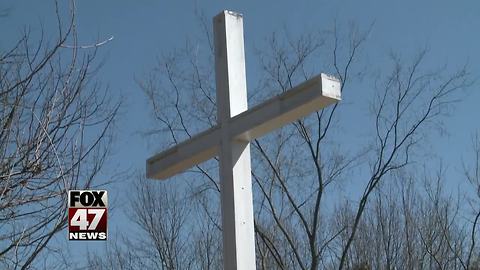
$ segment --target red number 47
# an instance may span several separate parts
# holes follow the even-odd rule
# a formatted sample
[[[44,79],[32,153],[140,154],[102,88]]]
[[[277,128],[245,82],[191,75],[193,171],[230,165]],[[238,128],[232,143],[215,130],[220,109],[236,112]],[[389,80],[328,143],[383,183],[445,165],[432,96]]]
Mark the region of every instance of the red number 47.
[[[71,220],[71,225],[74,226],[78,226],[80,230],[95,230],[99,222],[105,211],[105,209],[77,209]],[[87,214],[91,214],[95,215],[91,223],[89,223],[87,216]]]

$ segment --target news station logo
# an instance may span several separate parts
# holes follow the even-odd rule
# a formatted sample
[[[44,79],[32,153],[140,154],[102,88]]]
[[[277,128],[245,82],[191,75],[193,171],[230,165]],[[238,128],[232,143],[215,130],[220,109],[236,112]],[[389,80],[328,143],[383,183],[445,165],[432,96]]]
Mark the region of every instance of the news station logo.
[[[108,203],[106,190],[70,190],[68,197],[68,218],[69,240],[107,240],[107,211]]]

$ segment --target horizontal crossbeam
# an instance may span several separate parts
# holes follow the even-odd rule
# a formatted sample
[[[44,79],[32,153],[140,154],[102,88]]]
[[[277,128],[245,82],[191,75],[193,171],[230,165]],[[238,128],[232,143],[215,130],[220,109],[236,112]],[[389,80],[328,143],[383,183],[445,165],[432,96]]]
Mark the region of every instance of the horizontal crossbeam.
[[[234,117],[230,120],[231,134],[233,138],[251,141],[264,135],[275,129],[277,129],[323,108],[341,99],[340,88],[340,82],[334,77],[322,73],[283,93]]]
[[[163,180],[185,170],[205,161],[217,155],[220,138],[220,131],[217,125],[175,146],[148,159],[146,163],[146,174],[147,178],[159,179]]]
[[[287,91],[234,117],[229,119],[229,134],[232,139],[237,140],[250,141],[294,121],[311,113],[319,110],[341,99],[340,86],[340,82],[335,78],[323,73]],[[220,126],[216,126],[191,138],[167,150],[152,157],[147,160],[147,177],[157,179],[165,179],[218,155],[220,139]]]

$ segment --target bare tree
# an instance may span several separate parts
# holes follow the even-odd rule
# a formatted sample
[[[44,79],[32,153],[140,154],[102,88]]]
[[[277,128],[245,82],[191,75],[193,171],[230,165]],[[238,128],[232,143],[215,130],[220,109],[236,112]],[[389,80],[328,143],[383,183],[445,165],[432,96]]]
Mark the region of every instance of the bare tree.
[[[461,208],[465,206],[466,200],[463,194],[454,195],[445,188],[446,184],[445,169],[440,165],[437,172],[431,176],[426,172],[430,170],[425,169],[423,173],[403,171],[388,178],[393,184],[380,186],[375,190],[372,202],[365,208],[363,217],[357,228],[357,234],[353,241],[345,265],[353,267],[361,265],[368,265],[367,269],[477,269],[478,255],[478,247],[471,251],[478,236],[472,235],[476,227],[475,220],[477,213],[462,212]],[[355,215],[356,209],[352,205],[344,204],[340,211],[337,211],[336,223],[334,227],[347,226]],[[344,242],[348,240],[350,232],[341,235],[338,245],[344,248]]]
[[[58,4],[56,12],[58,26],[56,38],[52,46],[46,41],[44,32],[35,35],[26,30],[11,49],[0,53],[0,229],[0,268],[30,268],[55,234],[66,226],[66,197],[68,189],[86,188],[92,185],[107,156],[111,137],[109,133],[119,106],[110,102],[106,91],[99,84],[92,80],[95,70],[93,65],[97,47],[94,44],[90,50],[82,50],[77,41],[74,13],[74,2],[71,2],[70,18],[64,20],[60,17]]]
[[[191,264],[190,250],[191,246],[188,244],[191,236],[186,231],[186,219],[188,214],[188,210],[185,198],[176,192],[174,188],[168,190],[163,186],[154,186],[147,183],[147,179],[141,178],[136,195],[138,197],[133,200],[133,204],[134,222],[137,223],[144,233],[145,237],[138,239],[139,243],[135,246],[145,254],[153,268],[158,269],[166,269],[170,270],[179,269],[189,269]]]
[[[438,117],[445,113],[451,103],[457,100],[457,93],[470,85],[467,72],[465,68],[451,74],[443,74],[439,71],[422,71],[422,65],[425,59],[426,51],[421,51],[410,65],[405,65],[400,57],[392,54],[393,66],[392,74],[386,76],[381,86],[373,107],[376,135],[374,147],[374,153],[371,159],[371,172],[368,182],[360,199],[351,232],[343,250],[340,260],[339,269],[343,268],[347,258],[348,252],[365,208],[372,193],[385,176],[406,166],[411,162],[411,158],[414,147],[425,139],[423,129],[430,127],[438,122]]]
[[[350,156],[344,154],[329,145],[335,145],[334,141],[326,142],[331,131],[338,105],[319,111],[315,115],[296,122],[290,127],[283,128],[274,139],[265,138],[254,142],[254,149],[258,151],[258,165],[253,174],[259,193],[255,194],[260,201],[259,212],[256,216],[257,225],[266,219],[273,223],[276,232],[270,233],[261,231],[272,226],[257,226],[257,231],[274,260],[279,269],[317,269],[322,267],[322,258],[328,245],[345,228],[340,228],[332,235],[325,234],[321,229],[326,223],[322,210],[325,191],[333,183],[340,180],[348,169],[355,165],[358,155]],[[298,81],[307,79],[313,72],[308,71],[309,64],[320,54],[330,56],[334,63],[328,66],[341,81],[343,95],[347,92],[351,79],[350,74],[352,66],[356,61],[357,54],[369,31],[363,33],[353,27],[347,37],[348,46],[340,45],[340,34],[335,27],[334,32],[324,33],[320,36],[310,35],[301,36],[297,40],[287,37],[283,43],[275,34],[269,41],[267,50],[260,52],[262,67],[265,72],[265,87],[285,91],[295,85]],[[272,265],[264,267],[269,270]]]
[[[90,254],[87,264],[87,268],[92,269],[166,269],[170,270],[179,269],[220,269],[222,265],[220,249],[221,235],[209,217],[205,216],[206,212],[201,210],[203,204],[208,202],[201,202],[195,207],[192,203],[191,192],[181,194],[177,185],[159,185],[138,174],[131,200],[132,222],[138,226],[141,232],[134,237],[118,237],[117,241],[108,245],[106,255]],[[200,201],[206,198],[198,198],[194,201]]]
[[[474,215],[473,219],[469,221],[471,224],[471,229],[469,233],[470,240],[470,244],[468,248],[468,254],[465,260],[466,265],[467,269],[480,269],[480,248],[477,246],[478,242],[478,225],[480,221],[480,210],[478,206],[479,201],[480,197],[480,138],[477,132],[474,138],[472,143],[473,153],[472,164],[470,168],[468,168],[468,165],[464,165],[464,169],[465,175],[468,181],[476,192],[475,197],[476,199],[470,202]]]

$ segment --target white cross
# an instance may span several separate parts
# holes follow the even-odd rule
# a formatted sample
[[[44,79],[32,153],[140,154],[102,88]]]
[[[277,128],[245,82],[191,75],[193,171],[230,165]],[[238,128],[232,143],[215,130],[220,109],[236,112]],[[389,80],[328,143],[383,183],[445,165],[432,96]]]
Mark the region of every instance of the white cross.
[[[247,99],[243,31],[243,18],[241,14],[229,11],[224,11],[214,17],[215,63],[217,102],[217,125],[171,148],[148,159],[146,166],[147,178],[165,179],[218,155],[220,163],[221,201],[224,255],[223,253],[224,269],[237,269],[248,270],[255,269],[254,221],[252,193],[250,151],[249,142],[269,132],[340,100],[340,82],[335,78],[325,74],[321,74],[249,110],[247,106]]]

